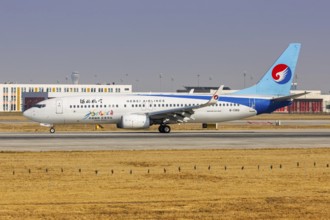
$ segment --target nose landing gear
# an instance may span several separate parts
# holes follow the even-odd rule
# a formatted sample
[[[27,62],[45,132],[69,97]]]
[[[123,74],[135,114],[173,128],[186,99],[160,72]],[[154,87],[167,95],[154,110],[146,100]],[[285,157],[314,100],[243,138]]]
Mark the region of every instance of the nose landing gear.
[[[158,129],[160,133],[170,133],[171,129],[170,126],[166,125],[160,125]]]
[[[49,133],[55,133],[55,128],[53,127],[51,127],[49,131],[51,132]]]

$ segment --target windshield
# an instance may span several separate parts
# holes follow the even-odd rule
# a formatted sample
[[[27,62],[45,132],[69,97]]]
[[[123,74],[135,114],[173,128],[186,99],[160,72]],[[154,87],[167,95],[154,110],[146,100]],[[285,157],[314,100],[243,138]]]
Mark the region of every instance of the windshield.
[[[31,107],[42,108],[46,107],[46,105],[44,104],[36,104]]]

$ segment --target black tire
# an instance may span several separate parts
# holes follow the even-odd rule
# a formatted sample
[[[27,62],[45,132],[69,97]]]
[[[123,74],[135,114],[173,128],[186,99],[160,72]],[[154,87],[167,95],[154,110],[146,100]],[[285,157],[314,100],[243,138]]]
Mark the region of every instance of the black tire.
[[[50,128],[50,133],[55,133],[55,128]]]
[[[160,133],[164,133],[164,126],[160,125],[158,129]]]

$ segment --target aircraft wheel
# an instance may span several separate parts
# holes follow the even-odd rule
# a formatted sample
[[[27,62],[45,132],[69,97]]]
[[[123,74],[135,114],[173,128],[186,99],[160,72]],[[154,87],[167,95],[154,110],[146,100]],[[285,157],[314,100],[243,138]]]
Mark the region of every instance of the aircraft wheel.
[[[50,133],[55,133],[55,128],[51,127],[53,128],[50,128]]]
[[[160,125],[158,129],[160,133],[164,133],[164,126]]]
[[[171,129],[169,125],[168,127],[167,125],[163,127],[163,133],[170,133]]]

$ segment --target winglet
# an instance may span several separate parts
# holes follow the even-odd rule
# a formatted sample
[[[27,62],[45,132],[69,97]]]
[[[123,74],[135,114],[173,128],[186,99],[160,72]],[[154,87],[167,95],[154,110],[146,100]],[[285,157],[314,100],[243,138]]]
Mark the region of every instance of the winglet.
[[[217,103],[218,99],[219,99],[219,95],[220,95],[223,89],[224,85],[221,85],[218,89],[212,96],[210,100],[206,103],[199,106],[199,108],[209,106]]]
[[[218,89],[212,96],[208,103],[211,105],[214,104],[216,104],[219,98],[219,96],[221,93],[224,87],[224,85],[221,85]]]

